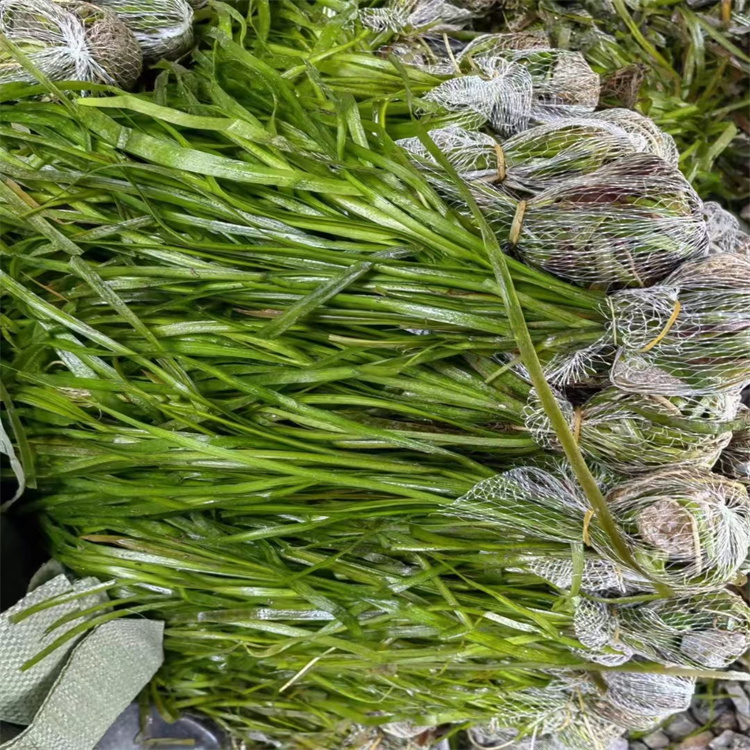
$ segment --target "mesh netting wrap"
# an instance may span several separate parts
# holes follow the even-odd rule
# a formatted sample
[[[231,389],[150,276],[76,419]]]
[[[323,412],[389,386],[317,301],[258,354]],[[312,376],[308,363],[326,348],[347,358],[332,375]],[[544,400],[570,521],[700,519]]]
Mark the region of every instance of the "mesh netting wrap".
[[[538,688],[530,688],[508,693],[501,700],[503,705],[491,722],[473,727],[468,731],[473,744],[477,747],[490,749],[505,745],[515,747],[513,740],[518,736],[535,738],[556,733],[571,723],[579,712],[580,705],[575,691],[569,682],[557,680],[544,687]]]
[[[660,157],[667,163],[676,168],[679,162],[679,151],[673,138],[658,127],[654,121],[632,110],[616,108],[594,113],[592,117],[600,121],[610,123],[627,132],[639,142],[644,144],[640,151],[652,153]]]
[[[393,43],[379,49],[378,52],[382,57],[395,56],[402,64],[414,67],[434,75],[445,76],[451,76],[457,72],[455,58],[453,51],[455,40],[447,37],[433,37],[426,35],[400,38]],[[446,42],[450,45],[451,52],[449,55]]]
[[[669,395],[708,394],[739,389],[750,381],[750,257],[721,253],[701,261],[686,263],[660,286],[649,289],[616,292],[607,299],[612,314],[614,341],[620,348],[610,376],[613,383],[626,391]]]
[[[383,728],[360,726],[355,726],[349,731],[348,736],[344,738],[342,750],[419,750],[425,747],[419,740],[412,737],[404,737],[389,735]],[[281,749],[281,743],[274,742],[272,738],[265,738],[265,742],[272,743]]]
[[[655,674],[632,672],[603,672],[602,677],[607,686],[606,694],[598,701],[589,701],[590,710],[602,719],[625,729],[638,730],[650,729],[671,715],[689,708],[695,688],[695,679],[665,674]]]
[[[508,35],[499,35],[503,40],[479,38],[465,47],[457,57],[459,66],[468,74],[444,81],[423,98],[423,109],[435,112],[453,114],[452,122],[470,129],[486,124],[504,138],[525,129],[531,124],[542,123],[561,117],[582,117],[592,112],[598,100],[598,77],[589,69],[581,54],[562,50],[528,48],[524,49],[508,49]]]
[[[492,525],[500,532],[517,536],[529,536],[539,539],[566,543],[579,542],[583,539],[583,518],[588,506],[573,479],[561,473],[555,474],[533,467],[524,467],[511,470],[481,481],[465,494],[449,505],[444,512],[464,519],[473,520]]]
[[[468,732],[473,746],[482,750],[584,750],[609,750],[613,742],[629,729],[649,729],[672,714],[688,708],[695,688],[695,679],[659,674],[645,674],[634,672],[603,672],[602,677],[604,684],[602,688],[587,678],[554,683],[535,692],[544,696],[544,705],[538,705],[539,714],[536,722],[527,721],[521,733],[515,728],[522,717],[514,717],[516,722],[511,722],[502,714],[488,724],[472,727]],[[518,695],[530,692],[522,690]]]
[[[508,135],[528,127],[532,106],[533,82],[528,69],[510,62],[502,61],[496,68],[493,76],[471,75],[455,77],[443,82],[426,94],[421,101],[423,110],[436,112],[441,114],[450,113],[450,120],[457,125],[472,129],[486,124],[502,135]],[[443,115],[442,120],[448,119]]]
[[[430,131],[431,138],[464,180],[488,182],[514,194],[536,193],[570,179],[595,172],[603,166],[630,154],[651,152],[652,143],[637,133],[627,131],[612,123],[592,118],[569,118],[557,120],[528,129],[500,142],[488,134],[455,126]],[[415,162],[428,176],[440,190],[454,198],[459,197],[456,189],[419,139],[414,137],[399,140],[398,144],[407,151]]]
[[[576,636],[586,648],[578,651],[591,661],[608,666],[615,666],[623,664],[630,660],[633,654],[633,650],[625,644],[618,642],[617,635],[618,620],[610,615],[609,607],[602,602],[585,599],[578,599],[574,614],[574,629]]]
[[[192,44],[193,38],[192,24],[193,20],[193,8],[184,0],[95,0],[96,4],[112,11],[124,22],[134,35],[140,46],[145,60],[154,61],[161,59],[175,59],[188,50]]]
[[[733,580],[744,565],[750,543],[750,502],[747,491],[741,484],[709,472],[696,469],[681,468],[659,471],[624,483],[607,494],[607,502],[634,548],[636,556],[643,569],[655,580],[661,581],[677,590],[694,590],[719,587]]]
[[[609,371],[616,354],[617,349],[609,339],[606,337],[590,345],[570,351],[557,353],[545,367],[545,375],[549,383],[556,387],[563,387],[571,385],[582,385],[604,387],[609,381]]]
[[[469,730],[469,738],[472,746],[481,750],[583,750],[614,750],[616,741],[623,735],[623,729],[596,716],[583,714],[568,726],[556,732],[545,735],[537,735],[517,740],[513,730],[505,729],[493,730],[491,726],[475,727]]]
[[[732,430],[740,405],[739,394],[727,393],[705,396],[670,397],[627,393],[611,386],[596,394],[579,407],[574,407],[560,395],[558,400],[584,455],[611,470],[623,474],[638,474],[671,465],[686,465],[710,469],[732,438]],[[534,391],[529,398],[525,412],[526,424],[537,443],[546,449],[562,451],[547,415]]]
[[[445,0],[393,0],[386,7],[360,10],[360,20],[365,27],[378,31],[388,31],[401,34],[417,34],[426,31],[448,31],[460,29],[474,17],[474,12],[468,7],[460,7],[461,4],[452,3]]]
[[[731,253],[750,255],[750,235],[743,231],[737,218],[715,202],[705,202],[704,207],[704,213],[710,241],[710,254]]]
[[[705,256],[708,249],[708,236],[701,212],[702,202],[684,177],[661,159],[651,154],[635,153],[624,157],[588,175],[567,180],[536,195],[527,201],[515,202],[490,185],[474,183],[471,190],[498,234],[504,238],[510,237],[516,253],[526,262],[579,285],[596,288],[649,286],[661,280],[683,262]]]
[[[676,590],[689,592],[720,587],[734,579],[744,564],[750,542],[750,501],[744,485],[705,471],[684,468],[658,471],[621,483],[607,494],[607,501],[633,553],[649,580],[641,579],[640,589],[649,590],[653,581],[662,582]],[[573,478],[562,472],[552,473],[536,467],[522,467],[481,481],[441,512],[489,525],[507,538],[536,539],[567,544],[585,542],[618,568],[624,568],[603,529],[592,520],[587,501]],[[632,571],[621,573],[622,582],[637,584],[639,576]],[[546,572],[536,564],[534,573],[548,577],[556,574],[551,566]],[[599,569],[597,573],[618,580],[617,573]],[[568,573],[563,569],[557,575]]]
[[[421,726],[409,721],[402,721],[400,722],[393,722],[382,726],[381,729],[384,733],[393,737],[403,739],[408,739],[419,736],[431,728],[427,726]]]
[[[642,656],[665,663],[691,667],[718,669],[727,668],[750,648],[750,609],[741,597],[725,589],[696,596],[663,599],[647,604],[618,608],[615,615],[618,640]]]
[[[487,34],[472,40],[461,53],[460,62],[463,69],[478,71],[490,78],[507,63],[519,64],[528,71],[533,82],[533,110],[530,114],[533,121],[542,122],[558,117],[583,116],[593,111],[598,104],[600,89],[599,77],[590,67],[581,53],[565,50],[533,46],[522,49],[508,47],[509,34]]]
[[[610,593],[614,595],[623,595],[642,590],[648,584],[640,575],[605,558],[594,554],[585,556],[580,582],[582,592],[595,594]],[[576,572],[569,552],[564,555],[560,553],[551,553],[535,556],[528,555],[517,561],[518,569],[527,571],[542,578],[557,588],[567,592],[572,588]]]
[[[408,36],[401,36],[394,42],[378,49],[378,54],[385,57],[393,54],[404,64],[413,66],[429,73],[442,76],[452,76],[461,72],[457,59],[466,44],[457,39],[441,34],[433,34],[429,31],[423,34]],[[549,42],[544,35],[534,32],[519,32],[500,35],[504,37],[507,49],[549,48]]]
[[[77,80],[113,85],[126,89],[132,88],[140,75],[142,64],[142,56],[137,42],[126,26],[111,12],[88,3],[71,0],[59,4],[44,0],[0,0],[0,31],[23,52],[35,68],[52,80]],[[36,78],[11,56],[3,52],[0,56],[0,83],[19,82],[35,82]]]

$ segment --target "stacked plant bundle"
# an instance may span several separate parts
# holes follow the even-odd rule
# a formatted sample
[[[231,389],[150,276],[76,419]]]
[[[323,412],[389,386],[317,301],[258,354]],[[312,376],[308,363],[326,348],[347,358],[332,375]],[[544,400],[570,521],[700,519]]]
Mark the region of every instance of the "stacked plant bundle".
[[[738,386],[750,379],[746,258],[710,253],[700,202],[676,176],[667,188],[659,179],[674,168],[645,143],[669,143],[634,117],[604,127],[627,152],[591,149],[590,127],[573,120],[533,125],[550,111],[579,118],[581,102],[567,102],[557,54],[511,56],[507,80],[531,79],[530,105],[514,135],[496,129],[491,117],[468,121],[497,143],[482,171],[496,172],[505,154],[516,186],[457,170],[434,130],[443,114],[422,105],[424,127],[408,109],[451,80],[491,81],[472,52],[474,71],[438,76],[373,53],[400,37],[361,25],[354,4],[328,2],[253,7],[251,32],[243,15],[218,5],[211,46],[198,53],[193,70],[165,65],[152,94],[82,99],[47,81],[49,98],[37,99],[38,86],[13,87],[0,154],[4,314],[3,400],[18,479],[34,490],[19,507],[38,516],[53,554],[75,573],[98,576],[110,594],[85,627],[140,612],[166,620],[166,663],[152,685],[152,697],[166,715],[199,710],[251,746],[324,747],[421,742],[471,726],[476,743],[504,738],[570,748],[604,742],[631,727],[650,725],[684,705],[697,678],[727,665],[747,646],[748,608],[724,589],[743,574],[750,535],[747,490],[708,471],[740,423]],[[662,285],[610,292],[580,287],[520,261],[531,229],[564,208],[612,236],[616,225],[639,262],[663,251],[672,261],[593,283],[597,287],[640,286],[653,276]],[[590,257],[588,240],[578,246],[564,224],[549,250]],[[613,186],[610,173],[623,159],[643,172],[633,186]],[[683,224],[700,240],[683,255],[668,232]],[[643,224],[641,209],[663,218],[645,240],[627,233]],[[424,172],[393,137],[419,138]],[[645,393],[639,376],[649,368],[660,375]],[[618,386],[596,392],[612,364]],[[640,158],[660,167],[649,184]],[[552,189],[569,198],[532,202]],[[492,95],[505,106],[507,89],[498,84]],[[493,205],[474,198],[491,186]],[[573,157],[570,138],[581,139],[581,154]],[[531,133],[514,151],[508,143]]]
[[[602,102],[605,106],[636,107],[675,137],[682,154],[682,169],[703,197],[719,197],[739,212],[747,200],[750,189],[743,166],[747,160],[749,130],[746,115],[750,61],[747,42],[750,25],[746,1],[656,2],[641,0],[619,0],[563,2],[556,0],[501,0],[494,6],[493,24],[504,30],[513,29],[528,34],[547,35],[555,46],[582,52],[603,80]]]
[[[0,84],[36,82],[40,75],[55,81],[79,81],[129,90],[135,86],[141,74],[144,62],[151,63],[164,59],[175,59],[187,52],[193,41],[193,8],[184,0],[97,0],[91,3],[80,0],[0,0],[0,33],[4,37],[0,48]]]

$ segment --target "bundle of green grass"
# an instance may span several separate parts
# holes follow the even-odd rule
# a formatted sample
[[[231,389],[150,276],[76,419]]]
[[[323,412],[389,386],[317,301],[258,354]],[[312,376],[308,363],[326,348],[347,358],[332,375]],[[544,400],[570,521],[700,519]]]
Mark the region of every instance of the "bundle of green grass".
[[[750,290],[746,256],[717,252],[699,199],[652,144],[670,141],[628,115],[601,127],[591,104],[570,98],[570,59],[556,53],[496,54],[508,39],[464,52],[464,31],[438,31],[457,63],[451,73],[428,72],[381,51],[425,34],[376,22],[352,1],[311,2],[214,6],[212,25],[190,68],[164,64],[151,93],[79,98],[75,83],[15,84],[4,89],[0,190],[4,356],[2,401],[17,479],[27,489],[13,510],[37,515],[52,554],[74,574],[100,578],[110,599],[92,607],[86,629],[117,616],[142,615],[165,620],[166,661],[148,691],[164,716],[196,711],[215,720],[235,740],[255,748],[412,748],[467,730],[479,748],[510,742],[567,750],[606,745],[629,728],[652,726],[689,701],[696,678],[715,676],[745,650],[750,636],[750,608],[727,588],[743,580],[750,534],[750,501],[743,483],[710,470],[747,425],[738,390],[750,379]],[[549,254],[569,253],[568,272],[554,276],[529,251],[540,246],[543,226]],[[447,148],[445,128],[461,128],[478,150]],[[573,236],[575,227],[601,227],[602,243]],[[571,273],[593,258],[602,274],[593,280]],[[696,239],[687,250],[673,242],[676,226]],[[456,15],[426,24],[456,27]],[[634,230],[652,219],[647,241]]]

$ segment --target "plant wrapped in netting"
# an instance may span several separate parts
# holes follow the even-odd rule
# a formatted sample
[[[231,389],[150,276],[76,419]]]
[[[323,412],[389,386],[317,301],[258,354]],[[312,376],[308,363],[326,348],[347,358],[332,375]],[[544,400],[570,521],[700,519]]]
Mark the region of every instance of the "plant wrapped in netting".
[[[126,89],[132,88],[141,73],[142,57],[138,44],[130,30],[112,12],[89,3],[73,0],[57,3],[46,0],[0,0],[0,31],[28,60],[41,73],[53,81],[76,80],[113,85]],[[36,81],[35,74],[27,68],[4,46],[0,54],[0,83]]]
[[[427,93],[421,100],[422,111],[440,119],[442,124],[455,124],[472,129],[486,124],[504,138],[534,125],[562,117],[583,117],[593,112],[598,100],[598,79],[578,53],[552,49],[508,49],[505,40],[491,47],[487,41],[479,45],[480,39],[466,46],[456,59],[456,64],[468,74],[448,79]]]
[[[641,150],[655,154],[674,167],[678,167],[679,161],[679,152],[673,137],[659,128],[653,120],[631,109],[614,108],[602,110],[591,115],[596,119],[613,124],[626,131],[639,142],[644,142],[647,146]]]
[[[193,43],[193,8],[184,0],[96,0],[96,4],[112,11],[124,22],[134,35],[140,46],[145,60],[150,62],[162,59],[174,59],[185,53]]]
[[[454,125],[471,129],[487,126],[505,138],[529,127],[534,98],[534,82],[528,69],[521,65],[501,60],[496,66],[492,75],[464,75],[450,78],[428,92],[420,101],[421,114],[428,120],[434,117],[443,125]]]
[[[396,41],[380,48],[377,53],[384,58],[393,55],[402,63],[439,76],[452,76],[461,72],[458,59],[466,44],[453,36],[428,33],[424,34],[398,37]],[[545,35],[532,32],[519,32],[495,35],[502,38],[507,49],[547,49],[551,46]]]
[[[462,50],[459,61],[463,70],[479,73],[491,78],[508,63],[519,65],[527,70],[533,82],[533,109],[528,113],[532,121],[542,122],[558,117],[583,116],[593,111],[599,103],[600,84],[599,76],[594,72],[580,53],[549,47],[545,49],[536,46],[519,49],[508,45],[508,34],[488,34],[475,38]]]
[[[594,395],[580,406],[574,406],[561,396],[558,400],[585,456],[612,471],[624,474],[637,474],[668,466],[685,465],[709,469],[715,464],[723,449],[729,444],[740,405],[739,394],[729,393],[702,396],[668,397],[655,395],[627,393],[612,386]],[[532,392],[526,410],[526,424],[537,442],[547,450],[561,451],[561,446],[536,393]]]
[[[750,257],[724,253],[699,261],[686,263],[659,286],[650,289],[621,291],[608,297],[612,317],[614,341],[620,348],[611,373],[613,383],[626,391],[669,395],[710,394],[720,391],[736,391],[750,381]]]
[[[673,714],[688,709],[695,690],[695,678],[655,673],[621,672],[602,672],[602,679],[607,687],[600,699],[590,699],[586,705],[589,711],[603,720],[625,729],[634,730],[647,730],[657,725]]]
[[[743,567],[750,542],[750,501],[743,485],[708,472],[686,468],[659,471],[623,482],[607,493],[607,502],[641,570],[623,574],[635,582],[637,573],[645,575],[639,588],[648,589],[655,580],[678,590],[692,591],[720,587],[732,580]],[[591,524],[592,514],[576,483],[564,473],[526,467],[508,471],[482,481],[447,507],[444,513],[486,525],[508,538],[532,538],[566,544],[586,544],[619,567],[627,568],[612,548],[609,538],[597,524]],[[551,564],[544,576],[548,579],[555,575]],[[543,575],[537,562],[536,575]]]
[[[710,201],[703,204],[710,242],[710,254],[731,253],[750,255],[750,235],[743,230],[737,217],[715,202]]]
[[[535,692],[544,696],[546,705],[537,707],[540,713],[537,717],[530,716],[522,733],[517,730],[519,720],[509,724],[502,714],[491,722],[473,727],[469,731],[471,746],[484,750],[581,750],[610,750],[614,741],[628,729],[650,729],[672,714],[688,707],[695,688],[695,679],[661,674],[640,674],[636,672],[603,672],[600,685],[583,676],[555,682]]]
[[[501,142],[491,135],[454,126],[430,131],[430,137],[462,178],[468,182],[479,181],[492,184],[512,194],[536,193],[559,184],[566,180],[595,172],[602,167],[627,155],[637,153],[652,153],[653,143],[638,133],[626,131],[618,125],[592,116],[587,118],[569,118],[556,120],[521,132]],[[460,198],[456,188],[417,136],[397,141],[440,191],[454,199]]]
[[[577,581],[581,591],[592,594],[602,594],[623,595],[633,593],[643,589],[645,584],[643,576],[610,560],[590,551],[585,554],[580,568],[578,570],[569,550],[555,552],[547,551],[543,554],[523,555],[514,562],[515,570],[529,572],[543,579],[556,588],[568,593]]]
[[[448,0],[394,0],[383,8],[365,8],[360,13],[360,20],[365,27],[378,31],[386,31],[406,35],[410,35],[459,29],[466,25],[475,15],[472,9],[465,3],[448,2]]]
[[[683,176],[660,158],[651,154],[637,153],[623,157],[590,174],[568,180],[547,189],[524,202],[515,202],[491,185],[474,184],[471,191],[499,237],[510,238],[519,257],[529,264],[585,287],[604,288],[649,286],[661,280],[683,262],[705,256],[708,250],[707,229],[701,213],[702,203]]]
[[[721,586],[733,580],[744,565],[750,543],[750,503],[746,489],[740,484],[709,472],[692,469],[682,468],[665,470],[623,483],[606,495],[608,504],[634,545],[636,558],[651,578],[680,589],[707,588]]]
[[[575,622],[576,636],[586,645],[595,650],[602,650],[606,647],[666,664],[709,669],[723,669],[730,665],[746,652],[750,645],[750,608],[741,597],[726,590],[660,600],[641,604],[616,606],[598,602],[581,600],[577,607]]]

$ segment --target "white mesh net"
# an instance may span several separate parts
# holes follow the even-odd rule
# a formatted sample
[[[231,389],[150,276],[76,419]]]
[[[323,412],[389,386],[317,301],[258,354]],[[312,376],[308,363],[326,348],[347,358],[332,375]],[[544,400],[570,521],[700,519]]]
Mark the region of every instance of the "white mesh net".
[[[402,64],[415,67],[434,75],[449,76],[458,72],[454,54],[452,49],[455,44],[453,39],[446,37],[434,37],[427,35],[400,38],[391,44],[380,48],[378,52],[382,57],[395,56]]]
[[[683,468],[658,471],[619,484],[607,494],[607,501],[631,551],[649,580],[641,579],[640,589],[651,589],[651,581],[660,581],[679,591],[695,591],[718,588],[733,580],[744,564],[750,544],[750,501],[743,485],[703,470]],[[568,544],[585,542],[617,568],[625,568],[603,529],[588,517],[588,504],[574,480],[562,472],[552,473],[532,466],[511,470],[480,482],[441,512],[488,525],[506,538],[535,539]],[[609,578],[620,587],[639,581],[638,573],[608,571],[606,567],[590,570],[591,574]],[[569,569],[549,565],[547,570],[534,563],[532,571],[550,580],[568,575]],[[529,552],[526,558],[537,557]]]
[[[688,709],[695,689],[695,680],[691,678],[662,674],[653,674],[633,672],[603,672],[602,677],[608,688],[602,699],[590,703],[592,711],[601,718],[625,729],[644,730],[651,728],[673,714]]]
[[[419,736],[431,728],[427,726],[421,726],[409,721],[402,721],[400,722],[393,722],[382,726],[381,731],[395,738],[408,739]]]
[[[193,38],[192,24],[193,20],[193,8],[184,0],[95,0],[96,4],[112,11],[126,24],[137,40],[147,61],[156,61],[160,59],[175,59],[188,50],[192,44]]]
[[[660,286],[649,289],[617,292],[607,299],[612,312],[615,342],[621,347],[610,375],[615,385],[628,391],[669,395],[688,394],[710,394],[719,391],[735,391],[750,382],[750,257],[721,253],[699,262],[686,263]]]
[[[536,38],[514,34],[479,36],[455,56],[456,65],[467,74],[444,81],[423,98],[423,109],[443,115],[443,124],[446,120],[471,129],[486,124],[503,137],[525,130],[531,124],[548,122],[561,117],[582,117],[592,112],[598,101],[598,79],[580,54],[563,50],[536,48]],[[522,48],[510,48],[513,44],[526,46]]]
[[[448,79],[426,94],[421,101],[423,109],[440,113],[450,113],[455,124],[472,129],[486,124],[502,135],[508,135],[528,127],[531,110],[533,90],[532,79],[526,67],[501,60],[491,77],[480,75],[466,75]]]
[[[572,385],[584,385],[602,387],[609,382],[609,370],[616,354],[616,346],[606,337],[583,348],[556,354],[545,367],[545,375],[549,383],[554,386],[561,387]]]
[[[524,204],[520,223],[518,219],[519,206],[492,186],[475,184],[472,191],[498,234],[507,237],[515,219],[519,229],[515,251],[524,261],[582,286],[602,288],[650,285],[659,281],[682,262],[705,256],[708,248],[707,230],[701,215],[701,201],[682,175],[653,154],[636,153],[626,156],[588,175],[567,180],[536,195]]]
[[[74,0],[58,3],[47,0],[0,0],[0,31],[25,55],[35,68],[52,80],[79,80],[114,85],[127,89],[132,88],[141,72],[142,56],[136,40],[124,24],[111,12],[91,4]],[[0,83],[19,82],[35,82],[36,78],[11,56],[0,52]]]
[[[743,231],[737,218],[718,204],[714,202],[705,202],[704,207],[704,214],[707,225],[710,242],[710,254],[729,253],[734,253],[750,255],[750,235]]]
[[[685,465],[709,469],[713,466],[732,437],[733,422],[740,407],[739,394],[729,393],[706,396],[670,397],[627,393],[611,386],[594,395],[581,406],[575,407],[560,395],[558,400],[585,456],[613,471],[623,474],[636,474],[671,465]],[[532,392],[526,407],[526,424],[538,444],[547,449],[561,451],[557,437],[536,393]]]
[[[590,67],[581,53],[565,50],[533,46],[523,49],[509,48],[509,39],[515,39],[517,35],[499,34],[487,34],[472,40],[460,54],[462,68],[477,71],[490,78],[509,63],[520,65],[527,70],[533,83],[533,106],[528,115],[533,122],[544,122],[557,117],[583,116],[593,111],[598,104],[600,87],[599,77]]]
[[[746,426],[742,427],[734,432],[732,439],[721,455],[718,467],[722,474],[750,485],[750,409],[743,406],[740,411],[740,416]]]
[[[694,679],[657,674],[641,674],[637,672],[605,672],[602,676],[604,683],[601,687],[586,677],[557,682],[536,691],[543,704],[537,706],[539,713],[535,723],[530,717],[520,733],[501,713],[494,721],[469,729],[471,745],[484,750],[609,750],[626,729],[649,729],[672,714],[688,707],[695,688]]]
[[[393,0],[384,8],[363,9],[360,13],[360,20],[365,27],[378,31],[388,31],[403,34],[418,34],[427,31],[447,31],[459,29],[471,20],[474,16],[472,9],[444,0]]]
[[[750,503],[746,489],[740,484],[703,470],[681,468],[658,471],[624,483],[610,492],[607,497],[609,506],[633,545],[638,561],[653,579],[662,581],[678,590],[693,590],[719,587],[734,579],[744,564],[750,543]]]
[[[643,577],[607,559],[592,554],[585,557],[581,576],[581,591],[588,593],[610,593],[616,595],[623,595],[641,590],[648,585]],[[563,591],[568,591],[572,588],[576,572],[570,553],[564,554],[547,553],[542,556],[525,556],[518,561],[519,568],[537,575]]]
[[[658,127],[654,121],[632,110],[616,108],[603,110],[592,115],[595,119],[613,124],[629,133],[636,141],[644,145],[637,150],[654,154],[660,157],[667,163],[676,168],[679,162],[679,151],[673,138]]]
[[[567,179],[592,173],[607,164],[633,153],[651,153],[652,142],[635,132],[629,132],[612,123],[591,118],[560,119],[528,129],[500,142],[490,135],[456,126],[431,130],[430,136],[462,178],[469,182],[478,180],[491,183],[513,194],[535,193],[556,185]],[[424,170],[439,189],[452,197],[458,197],[456,190],[419,139],[415,137],[397,141],[410,154],[417,165]]]

